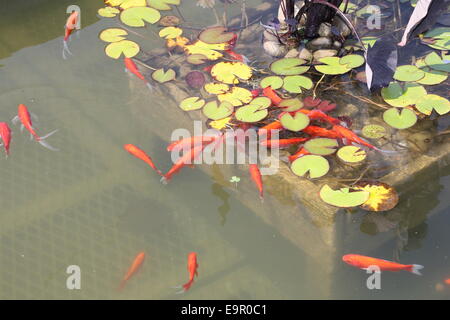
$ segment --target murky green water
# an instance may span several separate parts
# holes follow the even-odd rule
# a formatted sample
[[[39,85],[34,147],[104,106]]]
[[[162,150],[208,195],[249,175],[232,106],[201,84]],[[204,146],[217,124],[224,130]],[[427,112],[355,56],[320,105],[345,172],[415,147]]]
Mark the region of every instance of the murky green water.
[[[274,221],[286,210],[298,210],[299,215],[308,215],[298,203],[279,200],[268,194],[263,205],[256,196],[244,204],[238,199],[239,189],[252,185],[226,185],[232,174],[245,176],[243,172],[224,166],[183,171],[166,187],[148,168],[123,150],[123,143],[133,143],[148,151],[164,172],[171,167],[169,154],[164,150],[170,139],[157,134],[177,129],[177,123],[161,123],[152,100],[162,98],[157,92],[137,95],[136,88],[147,89],[137,80],[124,73],[122,61],[114,61],[103,54],[104,44],[97,37],[100,31],[115,24],[96,17],[96,10],[103,6],[102,1],[57,1],[20,0],[4,2],[0,14],[0,121],[8,121],[14,117],[19,103],[25,103],[39,118],[36,127],[40,134],[60,129],[48,142],[61,150],[51,153],[14,127],[10,158],[0,158],[0,299],[260,299],[347,298],[450,298],[450,287],[438,292],[435,285],[450,277],[449,195],[450,187],[448,158],[412,180],[396,208],[387,214],[374,216],[361,211],[354,213],[340,212],[333,226],[320,226],[310,220],[304,228],[315,235],[325,228],[336,230],[335,243],[328,243],[329,250],[312,255],[306,247],[315,245],[309,234],[299,232],[296,236],[304,246],[295,245],[260,217],[268,217]],[[422,278],[408,273],[382,273],[382,290],[367,290],[365,283],[368,275],[363,271],[345,265],[339,258],[349,252],[425,265]],[[82,31],[69,43],[74,56],[64,61],[61,55],[65,10],[69,4],[78,4],[82,10]],[[189,293],[177,296],[173,287],[187,281],[186,258],[190,251],[198,252],[199,276]],[[119,293],[116,289],[138,251],[146,251],[147,258],[142,268]],[[189,3],[182,6],[184,17],[199,26],[214,23],[214,17]],[[81,290],[68,290],[66,268],[70,265],[81,266]],[[164,45],[148,31],[148,39],[140,42],[144,51]],[[258,5],[261,1],[247,1],[249,7]],[[177,105],[165,105],[168,113]],[[293,215],[284,224],[295,223]]]

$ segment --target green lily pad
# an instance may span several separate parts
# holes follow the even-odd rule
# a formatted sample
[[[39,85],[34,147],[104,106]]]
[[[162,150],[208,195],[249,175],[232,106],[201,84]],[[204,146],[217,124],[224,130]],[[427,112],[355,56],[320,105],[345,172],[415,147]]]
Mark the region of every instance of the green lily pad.
[[[212,101],[205,104],[202,110],[203,114],[207,117],[212,120],[219,120],[225,118],[229,116],[233,113],[234,109],[233,105],[230,102],[226,101],[221,102],[219,106],[218,101]]]
[[[361,205],[366,202],[369,198],[370,194],[368,191],[357,191],[353,189],[347,188],[342,188],[338,190],[334,190],[328,185],[324,185],[321,189],[319,194],[321,199],[326,203],[337,207],[344,208],[348,208],[357,206]]]
[[[294,112],[303,108],[303,102],[297,98],[292,98],[290,99],[283,99],[278,105],[279,108],[283,108],[283,111],[288,112]]]
[[[371,36],[368,36],[361,38],[361,40],[365,46],[370,47],[368,46],[373,47],[376,42],[379,38],[380,37]]]
[[[367,155],[365,151],[356,146],[345,146],[340,148],[337,152],[337,157],[341,160],[346,163],[352,164],[362,162],[360,161],[366,160],[365,159]]]
[[[434,41],[431,43],[425,43],[430,47],[439,50],[450,50],[450,42],[447,37],[443,39],[431,39]]]
[[[446,63],[436,52],[432,52],[426,56],[424,60],[427,65],[431,68],[435,70],[441,71],[450,72],[450,63]]]
[[[98,10],[98,14],[103,17],[109,17],[107,18],[114,17],[121,12],[120,11],[120,10],[116,8],[110,7],[104,7],[106,8],[101,8]]]
[[[153,24],[159,21],[161,17],[159,11],[149,7],[133,7],[123,10],[120,16],[120,20],[125,24],[132,27],[144,27],[146,22]]]
[[[283,80],[281,77],[277,76],[270,76],[263,78],[260,83],[260,85],[262,88],[266,88],[270,86],[271,88],[275,90],[280,89],[283,85]]]
[[[398,66],[394,74],[393,78],[399,81],[412,82],[417,81],[425,77],[425,72],[414,65],[404,65],[402,66]]]
[[[348,73],[351,69],[352,68],[349,68],[345,65],[340,64],[340,58],[338,57],[327,57],[319,59],[319,62],[324,63],[324,65],[316,65],[315,68],[318,71],[324,74],[335,75]]]
[[[294,75],[292,76],[286,76],[284,79],[284,83],[283,88],[290,93],[301,93],[303,88],[307,90],[311,89],[313,87],[313,83],[310,78],[303,76],[298,75]]]
[[[433,70],[427,67],[421,69],[425,72],[425,77],[417,81],[416,82],[423,85],[434,85],[439,84],[447,80],[448,76],[447,72],[437,70]]]
[[[187,56],[186,61],[191,64],[198,65],[202,64],[208,61],[208,59],[205,55],[199,54],[193,54]]]
[[[171,81],[175,79],[176,75],[175,71],[171,69],[169,69],[166,71],[162,68],[153,72],[152,75],[153,80],[154,80],[160,83],[163,83]]]
[[[99,37],[102,41],[108,42],[111,43],[121,41],[126,39],[126,35],[129,33],[125,30],[120,28],[109,28],[100,32]]]
[[[450,110],[450,102],[446,98],[433,94],[429,94],[424,96],[417,102],[415,106],[417,110],[424,114],[429,115],[431,114],[433,109],[440,115],[447,114]]]
[[[413,83],[406,83],[404,88],[397,82],[392,82],[389,86],[381,90],[381,94],[386,103],[392,106],[397,107],[405,107],[409,105],[414,105],[417,100],[423,96],[427,94],[427,92],[423,86],[419,84]]]
[[[400,109],[394,108],[386,110],[383,114],[383,120],[389,125],[394,128],[399,129],[406,129],[411,127],[415,125],[417,121],[417,116],[412,110],[404,108]]]
[[[181,0],[148,0],[148,2],[149,6],[158,10],[165,11],[172,10],[171,6],[169,5],[180,5]]]
[[[346,65],[346,67],[351,69],[356,68],[364,64],[365,60],[363,56],[355,54],[349,54],[340,58],[339,63],[342,65]]]
[[[329,171],[330,167],[328,160],[321,156],[315,155],[305,155],[299,158],[298,158],[292,162],[291,167],[292,172],[296,175],[304,178],[306,174],[309,173],[309,178],[313,179],[322,177],[326,175]]]
[[[105,49],[105,54],[111,58],[116,59],[120,58],[122,54],[123,55],[128,58],[131,58],[135,56],[139,53],[140,49],[139,45],[136,43],[132,41],[128,40],[121,40],[123,41],[113,42],[107,45]]]
[[[198,97],[190,97],[181,101],[179,106],[182,110],[187,111],[197,110],[202,108],[205,104],[205,100]]]
[[[309,70],[309,66],[302,66],[306,61],[302,59],[298,58],[284,58],[273,62],[270,66],[271,71],[278,75],[298,75],[306,72]]]
[[[296,112],[293,117],[290,113],[286,112],[284,112],[279,115],[279,120],[283,127],[291,131],[297,132],[302,130],[308,126],[310,122],[310,120],[308,116],[300,112]]]
[[[380,125],[372,124],[371,124],[364,126],[362,129],[362,135],[367,138],[374,139],[379,139],[383,137],[387,134],[386,128]]]
[[[257,97],[253,99],[249,104],[253,105],[257,105],[260,106],[260,110],[266,109],[270,107],[272,103],[270,99],[266,97]]]
[[[304,145],[304,147],[309,153],[317,155],[328,155],[333,154],[338,146],[338,144],[337,140],[328,138],[313,138],[315,139],[308,140]]]
[[[445,39],[449,39],[450,37],[450,28],[448,27],[440,27],[429,31],[423,35],[426,38]]]
[[[198,39],[199,39],[205,43],[212,44],[217,44],[226,43],[234,39],[235,34],[231,32],[227,32],[227,28],[221,26],[217,26],[215,27],[211,27],[206,29],[199,34]]]
[[[261,107],[262,106],[250,104],[239,108],[236,112],[235,115],[236,119],[243,122],[250,123],[258,122],[262,120],[267,117],[268,113],[268,109],[260,109]]]

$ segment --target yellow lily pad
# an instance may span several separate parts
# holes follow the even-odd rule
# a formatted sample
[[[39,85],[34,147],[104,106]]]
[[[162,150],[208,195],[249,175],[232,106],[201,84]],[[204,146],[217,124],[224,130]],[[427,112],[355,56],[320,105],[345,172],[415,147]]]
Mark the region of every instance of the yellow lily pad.
[[[230,62],[226,61],[224,62],[220,62],[213,66],[211,70],[211,75],[218,81],[228,84],[238,84],[242,80],[249,80],[252,76],[252,69],[247,65],[241,62],[236,61]]]
[[[231,123],[232,117],[230,117],[232,116],[217,120],[212,120],[206,123],[211,128],[218,130],[221,130],[232,124]]]
[[[166,71],[165,72],[163,68],[157,70],[152,73],[152,78],[156,81],[160,83],[163,83],[171,81],[175,79],[176,75],[175,71],[171,69],[169,69]]]
[[[98,11],[98,15],[100,15],[102,17],[110,18],[115,16],[120,13],[120,10],[116,8],[110,7],[106,7],[104,8],[100,8]]]
[[[114,59],[118,59],[121,55],[123,55],[128,58],[131,58],[135,56],[139,53],[140,49],[139,45],[136,43],[132,41],[128,40],[124,40],[120,41],[111,43],[105,48],[105,52],[107,56]]]
[[[123,40],[127,39],[126,38],[125,36],[129,34],[126,30],[119,28],[110,28],[104,30],[99,34],[99,38],[103,41],[112,43],[113,42],[117,42]]]
[[[211,94],[216,94],[214,95],[222,94],[227,93],[225,92],[229,91],[229,85],[221,83],[208,83],[204,85],[204,87],[205,91]]]
[[[369,192],[369,198],[361,206],[364,210],[373,211],[386,211],[390,210],[396,206],[399,200],[398,194],[394,188],[387,184],[377,181],[359,181],[354,188],[358,190]]]
[[[125,24],[132,27],[144,27],[146,22],[152,24],[158,22],[161,17],[160,13],[156,9],[148,7],[132,7],[123,11],[120,16],[120,20]]]
[[[226,101],[230,102],[233,106],[241,106],[250,102],[253,98],[253,97],[252,93],[248,90],[244,88],[236,87],[232,87],[230,91],[223,94],[220,94],[216,97],[218,97],[219,101]]]
[[[175,27],[166,27],[162,29],[161,29],[159,33],[159,35],[161,38],[170,39],[175,39],[180,36],[182,35],[183,31],[181,28]]]
[[[198,54],[205,56],[208,60],[216,60],[224,56],[223,55],[220,51],[223,51],[227,49],[229,45],[227,43],[217,44],[208,44],[203,42],[199,40],[198,40],[193,43],[189,45],[186,45],[184,48],[187,53],[191,55]]]
[[[165,11],[172,10],[172,9],[170,5],[180,5],[181,0],[148,0],[148,2],[149,6],[158,10]]]

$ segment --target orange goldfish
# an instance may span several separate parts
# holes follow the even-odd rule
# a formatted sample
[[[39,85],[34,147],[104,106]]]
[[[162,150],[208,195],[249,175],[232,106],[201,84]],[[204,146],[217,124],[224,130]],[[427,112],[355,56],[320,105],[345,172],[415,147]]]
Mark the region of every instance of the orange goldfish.
[[[137,158],[142,160],[148,164],[148,165],[160,175],[163,176],[162,172],[156,167],[150,156],[147,155],[143,150],[132,144],[124,144],[124,149]]]
[[[142,264],[145,258],[145,252],[140,252],[135,258],[132,264],[121,282],[120,287],[119,285],[119,290],[122,290],[126,283],[137,271]]]
[[[269,140],[265,140],[260,143],[262,146],[273,147],[271,146],[285,147],[293,144],[297,144],[302,143],[310,139],[308,138],[291,138],[289,139],[280,139],[276,140],[276,139]]]
[[[278,94],[269,86],[263,89],[263,95],[267,97],[271,100],[273,105],[277,106],[283,99],[280,96],[279,98]]]
[[[283,129],[283,127],[280,121],[276,120],[276,121],[270,123],[260,128],[259,127],[258,134],[259,136],[263,136],[263,135],[267,134],[268,138],[270,138],[271,132],[273,130],[278,130]]]
[[[185,138],[172,142],[167,148],[168,152],[172,151],[175,147],[182,149],[189,146],[191,148],[204,143],[208,144],[212,142],[218,138],[218,136],[195,136],[193,137]]]
[[[46,135],[42,137],[39,137],[32,126],[32,123],[30,115],[27,108],[24,104],[19,104],[18,109],[18,116],[14,117],[12,121],[16,124],[19,120],[22,124],[22,129],[23,127],[25,128],[30,132],[31,136],[35,138],[35,140],[43,146],[53,151],[58,151],[58,149],[54,148],[51,146],[46,142],[44,140],[59,130],[55,130]]]
[[[314,137],[322,137],[331,138],[333,139],[340,138],[340,135],[334,131],[333,130],[329,130],[321,127],[310,125],[309,126],[302,130],[304,132]]]
[[[302,156],[310,154],[304,147],[301,147],[296,153],[288,157],[289,161],[292,162],[298,158]]]
[[[140,72],[137,67],[133,60],[130,58],[125,57],[124,60],[124,62],[126,69],[135,75],[140,79],[144,81],[149,89],[152,89],[152,87],[150,84]]]
[[[79,13],[77,11],[73,11],[68,18],[65,25],[64,30],[65,28],[65,33],[63,41],[63,49],[62,53],[63,59],[67,58],[65,53],[67,52],[71,55],[73,55],[71,51],[69,49],[67,43],[72,32],[76,29],[78,22],[79,17]]]
[[[450,285],[450,278],[446,279],[443,281],[448,285]]]
[[[318,120],[322,121],[327,122],[334,125],[338,125],[342,122],[340,120],[332,117],[319,110],[313,110],[301,109],[297,112],[301,112],[307,115],[312,120]]]
[[[204,146],[202,145],[198,145],[193,148],[187,152],[184,153],[166,174],[164,174],[161,180],[161,182],[165,184],[171,179],[173,175],[180,171],[185,165],[190,164],[202,153]]]
[[[249,59],[243,55],[237,53],[230,49],[225,50],[225,52],[234,60],[238,60],[236,61],[242,62],[246,64],[247,64],[249,63]]]
[[[380,151],[382,151],[360,138],[354,133],[349,129],[339,125],[334,125],[332,129],[332,131],[336,132],[339,135],[341,139],[345,139],[351,142],[359,144],[368,147],[368,148]]]
[[[255,164],[249,164],[249,170],[251,177],[253,181],[257,187],[258,188],[261,201],[263,201],[263,186],[262,177],[259,169],[257,165]]]
[[[9,154],[9,150],[11,138],[11,131],[7,123],[5,122],[0,122],[0,136],[3,142],[3,144],[7,157]]]
[[[190,289],[190,288],[194,281],[194,277],[197,276],[198,278],[198,272],[197,270],[199,266],[197,262],[197,254],[194,252],[192,252],[188,254],[188,263],[187,267],[189,274],[189,281],[182,286],[183,288],[184,293],[185,292]]]
[[[378,266],[381,271],[392,271],[396,272],[398,271],[405,270],[421,276],[420,270],[424,268],[423,266],[415,264],[405,265],[390,261],[360,255],[354,254],[348,254],[343,256],[342,260],[348,264],[362,269],[366,269],[370,266]]]

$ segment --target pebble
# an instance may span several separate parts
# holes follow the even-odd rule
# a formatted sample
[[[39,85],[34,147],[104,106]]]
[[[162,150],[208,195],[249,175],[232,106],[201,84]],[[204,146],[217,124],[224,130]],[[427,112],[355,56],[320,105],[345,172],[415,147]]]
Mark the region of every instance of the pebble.
[[[322,49],[314,52],[313,56],[315,60],[318,60],[325,57],[332,57],[336,55],[337,54],[337,50],[329,49]]]
[[[285,58],[290,58],[297,57],[299,54],[298,50],[294,48],[290,50],[286,53]]]
[[[331,48],[332,44],[332,40],[326,37],[319,37],[310,41],[306,44],[306,48],[313,51],[323,49],[327,49]]]
[[[286,46],[280,45],[280,43],[279,42],[271,41],[265,41],[263,45],[265,52],[271,56],[276,57],[280,57],[287,53],[287,49]]]
[[[337,28],[338,29],[340,34],[344,37],[348,37],[352,32],[350,28],[349,28],[344,20],[338,16],[336,16],[333,20],[333,26]],[[348,15],[345,16],[351,20],[351,17]]]
[[[319,27],[318,33],[320,37],[326,37],[328,38],[332,36],[332,34],[331,25],[328,23],[321,23],[321,25]]]
[[[310,61],[312,58],[312,54],[308,49],[304,48],[301,48],[299,52],[298,57],[307,61]]]

